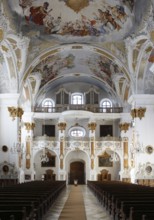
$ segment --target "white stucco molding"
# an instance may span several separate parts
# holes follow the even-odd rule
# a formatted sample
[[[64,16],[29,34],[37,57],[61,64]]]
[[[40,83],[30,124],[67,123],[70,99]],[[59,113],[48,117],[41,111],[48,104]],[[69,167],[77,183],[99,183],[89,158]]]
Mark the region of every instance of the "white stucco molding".
[[[137,95],[133,95],[128,99],[128,103],[132,105],[132,107],[140,107],[149,106],[153,106],[154,104],[154,95],[152,94],[135,94]]]

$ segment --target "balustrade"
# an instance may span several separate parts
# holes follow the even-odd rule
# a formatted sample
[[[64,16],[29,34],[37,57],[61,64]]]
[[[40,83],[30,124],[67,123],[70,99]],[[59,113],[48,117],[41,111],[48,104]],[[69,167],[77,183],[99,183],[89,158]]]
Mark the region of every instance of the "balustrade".
[[[121,107],[116,107],[104,108],[96,106],[90,105],[91,106],[87,105],[62,105],[64,106],[48,107],[36,107],[34,108],[34,112],[39,112],[54,113],[66,111],[73,110],[79,110],[88,111],[96,113],[119,113],[123,112],[123,108]]]

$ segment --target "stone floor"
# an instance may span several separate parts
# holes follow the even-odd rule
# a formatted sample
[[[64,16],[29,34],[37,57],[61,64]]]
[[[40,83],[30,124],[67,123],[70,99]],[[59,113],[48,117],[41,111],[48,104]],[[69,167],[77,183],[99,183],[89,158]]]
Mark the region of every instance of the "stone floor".
[[[112,220],[112,218],[100,204],[97,199],[94,195],[89,189],[86,185],[82,185],[82,191],[84,199],[85,208],[87,220]],[[71,186],[67,185],[66,189],[62,192],[54,204],[49,210],[45,216],[44,216],[43,220],[58,220],[61,212],[66,201],[68,197],[70,191],[70,187]],[[81,220],[83,219],[78,219]]]

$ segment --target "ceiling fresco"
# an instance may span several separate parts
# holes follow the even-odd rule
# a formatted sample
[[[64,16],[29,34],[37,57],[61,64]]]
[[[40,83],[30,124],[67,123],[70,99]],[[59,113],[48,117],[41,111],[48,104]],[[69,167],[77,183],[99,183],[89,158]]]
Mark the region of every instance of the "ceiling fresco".
[[[52,51],[56,53],[49,55],[37,63],[29,76],[35,79],[37,74],[37,81],[39,74],[40,85],[40,89],[46,84],[53,81],[57,78],[62,77],[60,76],[67,77],[77,76],[80,75],[90,77],[94,77],[103,83],[107,84],[109,88],[115,91],[115,83],[114,85],[115,79],[130,82],[129,76],[126,72],[122,66],[117,65],[117,59],[112,56],[108,55],[110,58],[110,60],[107,56],[103,55],[103,51],[99,50],[97,48],[89,47],[81,45],[73,45],[71,46],[64,46]],[[71,49],[73,48],[79,48],[77,49]]]
[[[134,0],[115,0],[117,1],[109,0],[58,0],[54,1],[50,0],[46,1],[36,0],[8,0],[8,15],[19,33],[20,32],[29,36],[31,35],[32,31],[36,31],[39,36],[47,39],[50,38],[55,38],[65,42],[76,41],[74,40],[81,41],[89,39],[95,41],[105,41],[118,40],[123,38],[132,29],[134,22]]]
[[[99,87],[104,90],[120,97],[120,99],[127,100],[130,94],[137,91],[135,87],[137,85],[140,91],[147,93],[153,93],[154,84],[153,69],[154,52],[148,57],[150,52],[145,50],[148,46],[149,38],[143,36],[147,36],[149,23],[153,18],[150,14],[152,11],[152,0],[53,0],[1,0],[2,13],[8,21],[6,30],[0,29],[5,36],[1,38],[3,43],[1,48],[6,56],[8,52],[14,54],[11,58],[0,56],[0,64],[4,70],[0,72],[0,79],[4,78],[0,83],[1,90],[6,91],[11,91],[15,87],[20,89],[26,88],[24,93],[29,101],[31,90],[34,96],[45,88],[49,91],[51,87],[64,83],[84,81]],[[12,81],[16,78],[14,84],[7,88],[7,83],[9,76]],[[136,78],[140,80],[140,86],[135,82]],[[4,59],[8,61],[4,66]],[[143,84],[143,78],[147,81]],[[138,38],[140,34],[144,37]],[[145,70],[148,74],[145,76]],[[153,44],[150,44],[151,49]],[[144,52],[141,52],[142,47]]]

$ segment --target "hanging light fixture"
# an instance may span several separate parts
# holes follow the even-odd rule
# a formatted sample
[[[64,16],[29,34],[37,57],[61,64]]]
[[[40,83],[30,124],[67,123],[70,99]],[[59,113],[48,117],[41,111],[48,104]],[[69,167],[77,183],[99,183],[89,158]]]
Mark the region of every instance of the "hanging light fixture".
[[[41,161],[41,162],[45,163],[49,162],[49,158],[47,154],[49,153],[47,151],[44,147],[42,154],[40,155]]]
[[[110,160],[111,162],[115,162],[119,161],[119,157],[115,151],[112,151],[111,155],[110,153]]]
[[[13,153],[23,153],[24,144],[19,142],[15,143],[14,143],[10,150],[12,154]]]
[[[109,160],[112,162],[116,162],[119,161],[119,157],[115,150],[115,146],[113,150],[109,149],[111,148],[106,149],[106,151],[110,156]]]
[[[136,153],[141,153],[145,150],[143,148],[143,144],[141,144],[139,140],[139,136],[138,132],[135,131],[135,129],[133,129],[132,139],[131,144],[131,149],[130,147],[131,153],[135,154]]]

